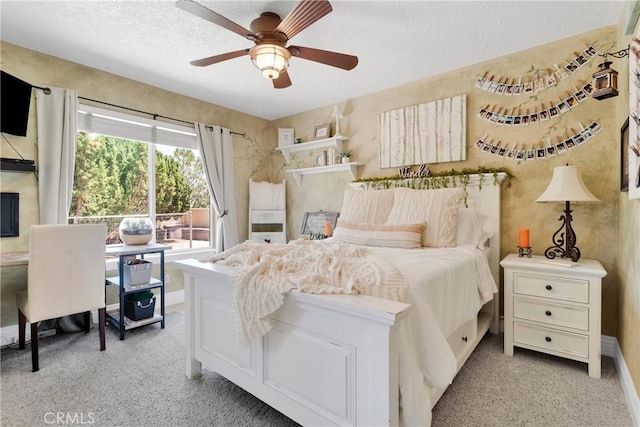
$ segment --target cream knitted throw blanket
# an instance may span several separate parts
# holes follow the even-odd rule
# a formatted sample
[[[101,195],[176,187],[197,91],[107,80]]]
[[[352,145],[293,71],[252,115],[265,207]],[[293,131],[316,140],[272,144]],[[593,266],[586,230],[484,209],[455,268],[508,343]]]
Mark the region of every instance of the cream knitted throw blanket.
[[[236,279],[235,294],[235,310],[238,317],[240,339],[243,344],[248,344],[267,333],[271,328],[270,315],[283,304],[284,294],[294,289],[309,293],[326,293],[363,294],[402,302],[406,302],[406,282],[401,273],[393,266],[381,259],[374,256],[364,247],[350,245],[339,242],[323,241],[313,241],[298,239],[285,244],[246,241],[220,254],[204,260],[239,268],[240,272]]]

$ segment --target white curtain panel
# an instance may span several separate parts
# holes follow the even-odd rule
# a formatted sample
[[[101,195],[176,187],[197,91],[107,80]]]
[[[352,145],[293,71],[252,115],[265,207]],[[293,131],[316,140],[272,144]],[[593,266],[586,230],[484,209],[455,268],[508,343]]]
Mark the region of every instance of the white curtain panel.
[[[77,121],[78,101],[76,91],[58,88],[51,88],[51,93],[47,95],[41,90],[37,90],[36,95],[37,102],[38,160],[38,179],[40,224],[67,224],[72,195],[77,133]]]
[[[195,123],[198,144],[207,180],[218,217],[216,228],[216,248],[219,253],[238,244],[237,218],[235,192],[235,180],[234,167],[233,144],[230,130],[216,126],[210,126],[200,123]]]

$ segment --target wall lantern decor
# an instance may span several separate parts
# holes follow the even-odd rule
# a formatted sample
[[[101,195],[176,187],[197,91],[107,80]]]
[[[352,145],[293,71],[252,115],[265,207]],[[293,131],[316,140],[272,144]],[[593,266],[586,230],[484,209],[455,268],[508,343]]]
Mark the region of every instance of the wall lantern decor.
[[[599,70],[593,74],[593,90],[592,97],[595,99],[600,100],[616,96],[618,95],[618,72],[609,66],[613,63],[606,60],[599,65]],[[629,55],[629,47],[625,49],[611,53],[597,54],[605,58],[608,56],[612,56],[616,58],[622,58]]]

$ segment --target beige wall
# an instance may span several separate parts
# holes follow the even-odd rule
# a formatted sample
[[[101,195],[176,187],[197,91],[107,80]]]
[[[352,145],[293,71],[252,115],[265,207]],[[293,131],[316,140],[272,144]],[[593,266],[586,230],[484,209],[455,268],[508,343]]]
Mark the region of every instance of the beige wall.
[[[640,396],[640,200],[628,200],[628,192],[620,192],[618,196],[618,221],[619,225],[617,235],[618,249],[619,302],[617,338],[635,386],[636,392]],[[622,124],[629,114],[629,98],[620,96],[618,100],[617,119],[618,123]],[[620,76],[621,80],[620,93],[628,93],[628,69],[621,67]],[[620,34],[617,49],[622,49],[628,46],[631,36]],[[640,23],[637,24],[635,33],[636,37],[640,37]],[[620,24],[622,34],[624,30],[624,24]],[[625,15],[620,22],[625,23]]]
[[[273,151],[274,137],[271,125],[268,121],[144,84],[7,43],[1,42],[1,69],[34,85],[60,87],[74,89],[81,96],[192,122],[201,122],[226,127],[238,132],[246,133],[247,137],[234,136],[238,223],[241,240],[247,237],[247,217],[248,179],[261,180],[269,178],[269,154]],[[0,253],[28,251],[29,226],[39,223],[37,182],[34,174],[6,172],[0,174],[2,191],[20,192],[20,236],[15,238],[1,238],[0,243]],[[15,293],[26,287],[26,267],[12,267],[1,269],[1,315],[0,324],[4,326],[16,323]],[[30,113],[28,133],[26,137],[6,135],[10,142],[25,158],[37,160],[37,127],[35,94],[34,90]],[[182,274],[168,266],[171,280],[167,291],[182,289]],[[0,144],[0,157],[18,157],[4,140]]]
[[[377,155],[378,133],[377,122],[380,112],[465,93],[468,101],[467,161],[429,166],[434,171],[472,167],[509,167],[515,178],[503,193],[502,256],[513,252],[517,243],[517,228],[531,228],[531,243],[537,255],[551,244],[551,236],[559,226],[560,205],[534,203],[549,182],[554,167],[567,163],[581,167],[586,184],[602,202],[595,205],[574,205],[574,223],[583,257],[599,259],[610,274],[603,281],[602,333],[618,337],[638,390],[640,383],[640,207],[639,201],[626,201],[626,193],[619,193],[619,133],[625,96],[601,101],[590,99],[556,120],[520,128],[496,127],[475,117],[479,108],[487,104],[533,111],[540,103],[554,100],[588,80],[597,67],[597,59],[554,88],[540,93],[536,99],[491,95],[474,87],[475,79],[486,71],[496,76],[528,76],[532,68],[544,70],[563,61],[588,45],[607,50],[623,46],[616,27],[608,27],[387,90],[342,102],[345,117],[341,120],[341,133],[350,137],[346,147],[352,151],[352,159],[364,163],[359,169],[360,177],[388,176],[397,173],[395,169],[379,169]],[[286,165],[282,156],[274,151],[277,127],[294,127],[298,138],[311,139],[314,126],[329,122],[332,105],[270,122],[12,45],[2,42],[2,69],[34,84],[73,88],[83,96],[186,120],[221,125],[249,135],[246,139],[235,137],[239,236],[245,239],[247,228],[247,179],[276,181],[287,178],[288,225],[289,239],[297,236],[304,211],[322,210],[340,211],[342,193],[352,178],[346,173],[305,176],[299,188],[286,169],[312,166],[317,152],[304,152],[293,155],[291,164]],[[476,138],[487,135],[508,145],[514,142],[531,143],[560,135],[596,119],[605,128],[594,139],[566,154],[542,161],[516,163],[479,152],[470,145]],[[21,238],[0,240],[2,253],[28,250],[28,226],[37,222],[37,189],[34,175],[2,172],[2,191],[20,191],[22,200]],[[14,292],[24,288],[26,271],[22,266],[2,270],[2,325],[15,323]],[[36,158],[34,102],[27,138],[7,136],[26,158]],[[171,270],[172,289],[181,289],[180,273]],[[624,81],[626,61],[614,63]],[[3,157],[15,157],[3,143],[0,151]]]
[[[520,105],[521,112],[532,111],[543,102],[556,101],[565,93],[589,81],[599,61],[594,60],[554,88],[538,93],[537,98],[502,96],[488,93],[474,87],[477,76],[486,73],[497,76],[528,76],[532,67],[544,71],[590,45],[602,50],[616,46],[616,27],[608,27],[408,84],[348,101],[342,104],[345,117],[341,122],[341,133],[350,137],[346,145],[352,152],[352,159],[365,163],[359,169],[360,177],[390,176],[397,173],[397,169],[379,169],[378,164],[378,117],[381,112],[462,94],[467,94],[467,161],[430,165],[432,171],[484,166],[489,167],[507,166],[515,178],[503,193],[502,216],[502,256],[516,250],[518,228],[525,227],[531,229],[531,244],[535,254],[542,254],[551,244],[552,235],[560,226],[558,219],[564,206],[560,204],[542,204],[534,202],[549,183],[554,167],[568,163],[580,167],[586,184],[602,203],[574,205],[574,224],[582,257],[599,259],[609,273],[603,283],[603,334],[616,336],[618,316],[618,273],[616,261],[617,246],[615,241],[617,218],[616,206],[618,202],[619,125],[614,114],[617,98],[601,101],[588,99],[576,108],[554,120],[524,127],[495,126],[475,116],[480,108],[488,104],[510,108]],[[340,210],[344,188],[352,181],[348,173],[305,176],[299,188],[285,170],[289,168],[313,166],[313,160],[318,153],[304,152],[292,155],[292,163],[285,166],[282,157],[274,157],[274,166],[279,176],[288,179],[289,237],[297,236],[303,212],[313,210]],[[517,162],[495,157],[479,151],[472,146],[474,140],[487,134],[509,146],[514,142],[529,143],[565,135],[570,128],[579,129],[579,123],[586,125],[596,119],[604,128],[595,138],[563,155],[541,161]],[[293,127],[304,140],[310,139],[315,125],[330,121],[332,105],[275,121],[275,127]]]

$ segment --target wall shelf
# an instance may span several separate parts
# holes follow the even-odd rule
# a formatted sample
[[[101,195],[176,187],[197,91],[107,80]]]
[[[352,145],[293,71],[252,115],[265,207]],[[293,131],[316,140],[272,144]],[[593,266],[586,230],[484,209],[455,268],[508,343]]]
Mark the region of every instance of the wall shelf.
[[[301,184],[303,174],[304,175],[326,173],[346,171],[350,172],[354,180],[357,178],[357,167],[362,164],[358,162],[350,162],[350,163],[325,166],[319,166],[307,168],[297,169],[292,169],[287,171],[292,173],[295,180],[298,186],[302,185]]]
[[[326,148],[329,147],[335,147],[338,153],[343,152],[343,142],[349,139],[346,137],[341,136],[339,137],[334,137],[295,144],[276,148],[276,150],[281,152],[287,164],[290,162],[290,155],[295,152]]]

